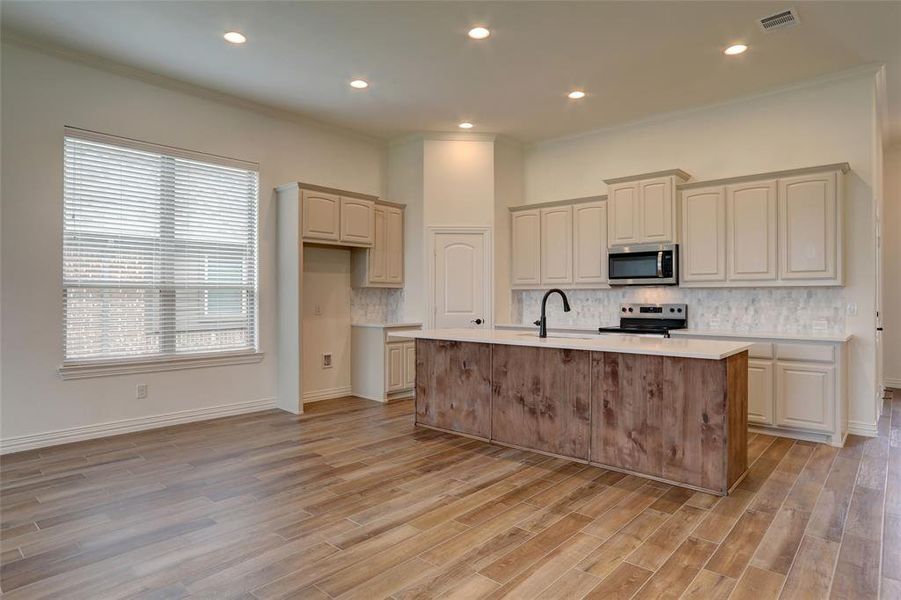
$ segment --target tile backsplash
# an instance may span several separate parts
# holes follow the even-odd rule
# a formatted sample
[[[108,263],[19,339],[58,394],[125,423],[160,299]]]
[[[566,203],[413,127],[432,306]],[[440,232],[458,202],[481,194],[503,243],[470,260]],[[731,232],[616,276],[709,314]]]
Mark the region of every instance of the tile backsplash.
[[[570,313],[563,313],[559,297],[549,299],[550,326],[593,327],[618,324],[620,303],[629,302],[654,303],[688,303],[689,328],[709,330],[727,330],[742,333],[765,332],[821,334],[842,334],[845,328],[843,290],[838,287],[780,288],[746,288],[712,289],[668,287],[639,287],[599,290],[575,290],[566,292],[572,309]],[[512,322],[527,324],[538,318],[543,290],[512,292]]]
[[[401,321],[403,312],[403,289],[363,288],[351,288],[351,323],[392,323]]]

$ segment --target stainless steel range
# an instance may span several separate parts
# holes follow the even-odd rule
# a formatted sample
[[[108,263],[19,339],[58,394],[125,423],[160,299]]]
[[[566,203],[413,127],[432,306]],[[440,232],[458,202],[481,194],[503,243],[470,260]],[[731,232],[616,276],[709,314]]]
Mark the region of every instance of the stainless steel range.
[[[621,304],[619,326],[601,327],[597,330],[601,333],[633,334],[646,335],[661,335],[665,337],[670,337],[669,330],[687,328],[687,304]]]

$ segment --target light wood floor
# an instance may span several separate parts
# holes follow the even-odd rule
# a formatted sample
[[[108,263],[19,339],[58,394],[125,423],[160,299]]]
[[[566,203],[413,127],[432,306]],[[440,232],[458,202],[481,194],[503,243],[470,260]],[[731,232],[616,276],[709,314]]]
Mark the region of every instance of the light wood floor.
[[[302,417],[270,411],[6,456],[2,460],[2,587],[7,598],[384,598],[728,598],[852,598],[901,598],[901,399],[881,421],[879,439],[850,438],[844,449],[759,435],[750,436],[750,473],[733,495],[722,499],[633,477],[412,427],[410,401],[385,406],[357,399],[321,402]]]

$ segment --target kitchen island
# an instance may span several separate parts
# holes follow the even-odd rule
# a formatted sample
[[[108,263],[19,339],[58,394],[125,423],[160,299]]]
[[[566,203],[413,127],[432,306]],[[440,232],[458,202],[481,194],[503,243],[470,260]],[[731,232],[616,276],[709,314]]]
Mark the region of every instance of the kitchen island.
[[[416,340],[416,425],[423,426],[635,474],[725,496],[747,470],[747,344],[729,341],[559,334],[540,339],[534,332],[464,329],[405,332]]]

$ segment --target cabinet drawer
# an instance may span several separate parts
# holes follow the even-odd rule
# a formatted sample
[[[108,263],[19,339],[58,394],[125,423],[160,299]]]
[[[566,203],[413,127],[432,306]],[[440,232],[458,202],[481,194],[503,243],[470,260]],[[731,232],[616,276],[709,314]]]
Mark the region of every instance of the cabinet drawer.
[[[752,344],[748,351],[749,355],[749,358],[773,358],[773,344],[768,342],[758,342]]]
[[[806,344],[778,343],[776,346],[778,360],[812,361],[817,362],[835,362],[834,346],[826,344]]]

